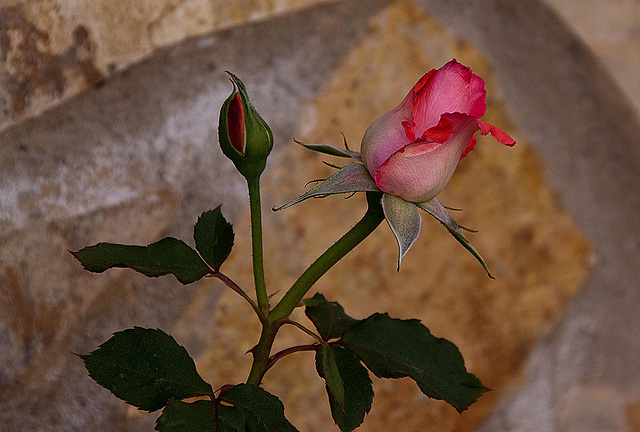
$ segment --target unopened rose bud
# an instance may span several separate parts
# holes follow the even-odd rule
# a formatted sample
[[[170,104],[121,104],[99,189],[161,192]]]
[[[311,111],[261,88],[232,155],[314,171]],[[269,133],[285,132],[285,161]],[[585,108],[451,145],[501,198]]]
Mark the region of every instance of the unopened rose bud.
[[[479,130],[484,135],[490,133],[499,141],[509,146],[515,145],[515,141],[498,128],[480,120],[486,110],[486,93],[483,80],[468,68],[453,60],[439,69],[430,71],[421,78],[398,106],[372,123],[367,130],[361,144],[362,160],[376,184],[381,190],[409,202],[420,203],[432,200],[447,184],[461,159],[476,146],[475,132]]]
[[[273,135],[268,125],[253,107],[250,102],[245,86],[239,78],[228,72],[234,85],[233,91],[224,103],[221,109],[219,123],[219,140],[223,153],[232,160],[239,172],[247,178],[254,178],[259,177],[265,167],[267,158],[273,146]]]

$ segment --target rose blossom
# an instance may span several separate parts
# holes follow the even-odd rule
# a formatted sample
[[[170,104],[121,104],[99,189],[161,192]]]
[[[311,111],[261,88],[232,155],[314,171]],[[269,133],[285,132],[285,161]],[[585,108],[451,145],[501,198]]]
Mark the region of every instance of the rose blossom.
[[[476,147],[476,131],[484,135],[491,134],[500,142],[512,147],[516,142],[500,129],[481,120],[487,108],[485,82],[470,69],[454,59],[439,69],[431,70],[422,77],[398,106],[372,123],[366,131],[362,141],[361,153],[351,151],[346,145],[344,150],[329,144],[301,144],[314,151],[340,157],[356,159],[357,163],[348,164],[312,190],[276,209],[283,209],[312,197],[361,191],[382,193],[380,203],[385,217],[398,242],[399,250],[398,265],[421,233],[422,221],[418,209],[424,210],[444,225],[459,243],[475,256],[491,278],[488,267],[476,249],[471,245],[462,232],[465,228],[459,226],[436,197],[448,183],[460,160]]]
[[[515,145],[515,141],[500,129],[480,120],[486,110],[486,93],[484,80],[473,73],[471,69],[459,63],[454,59],[439,69],[431,70],[418,81],[398,106],[372,123],[365,133],[361,144],[362,161],[376,184],[382,191],[399,197],[406,201],[420,203],[432,200],[447,184],[461,159],[475,147],[476,140],[474,133],[479,130],[484,135],[491,133],[498,141],[509,146]]]

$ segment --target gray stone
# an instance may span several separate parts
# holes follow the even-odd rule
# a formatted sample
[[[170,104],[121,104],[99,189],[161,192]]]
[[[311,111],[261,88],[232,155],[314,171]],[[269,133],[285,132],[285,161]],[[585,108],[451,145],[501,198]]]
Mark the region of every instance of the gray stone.
[[[154,416],[135,416],[125,405],[87,378],[81,361],[69,353],[88,353],[115,331],[135,325],[172,329],[195,292],[205,292],[203,301],[214,305],[217,291],[208,280],[185,288],[171,277],[150,280],[126,270],[114,270],[98,276],[84,272],[67,252],[101,241],[145,244],[167,234],[189,240],[198,213],[223,203],[223,213],[234,222],[246,203],[246,190],[241,178],[217,148],[217,119],[219,107],[232,89],[223,71],[232,70],[246,82],[256,106],[273,128],[279,148],[291,139],[303,101],[312,98],[349,48],[369,16],[385,2],[335,4],[221,32],[166,50],[71,101],[36,118],[8,128],[0,136],[0,198],[0,233],[3,246],[0,256],[0,308],[0,430],[65,431],[151,430]],[[204,346],[196,327],[192,337],[180,341],[195,355]],[[211,317],[188,317],[192,323]],[[278,149],[270,162],[277,163]]]
[[[519,390],[505,397],[501,408],[489,419],[481,430],[527,430],[556,431],[556,413],[571,388],[587,384],[612,386],[627,397],[637,399],[640,386],[640,316],[637,312],[640,301],[639,219],[640,193],[640,122],[629,102],[600,63],[565,26],[561,19],[546,5],[533,0],[511,1],[484,0],[475,2],[424,0],[419,2],[440,21],[476,45],[486,54],[503,86],[511,112],[521,126],[534,140],[544,158],[561,200],[594,244],[598,258],[598,265],[582,291],[549,337],[542,341],[529,360],[528,377]]]
[[[88,353],[115,331],[134,325],[180,330],[178,340],[195,356],[207,349],[211,309],[216,303],[218,286],[208,280],[185,288],[170,277],[151,280],[121,269],[96,276],[85,272],[66,252],[100,241],[148,243],[168,234],[188,240],[198,213],[224,202],[223,213],[235,222],[246,205],[246,191],[241,180],[217,149],[217,112],[231,88],[222,71],[231,69],[248,85],[256,106],[273,128],[278,143],[268,170],[285,158],[281,149],[298,127],[304,105],[320,92],[362,32],[370,17],[387,2],[362,0],[333,4],[212,34],[161,51],[130,69],[117,72],[105,83],[36,118],[8,128],[0,134],[0,334],[0,431],[137,431],[153,429],[153,415],[140,415],[91,381],[80,361],[69,352]],[[597,268],[562,320],[529,358],[526,381],[504,397],[498,409],[479,429],[489,431],[543,431],[593,429],[596,424],[623,430],[622,407],[640,399],[639,280],[640,229],[637,210],[640,206],[640,125],[636,114],[605,68],[547,5],[535,0],[415,0],[425,11],[486,53],[503,90],[512,115],[542,153],[561,201],[593,242],[599,258]],[[195,298],[205,306],[186,311]],[[264,208],[278,204],[267,194]]]

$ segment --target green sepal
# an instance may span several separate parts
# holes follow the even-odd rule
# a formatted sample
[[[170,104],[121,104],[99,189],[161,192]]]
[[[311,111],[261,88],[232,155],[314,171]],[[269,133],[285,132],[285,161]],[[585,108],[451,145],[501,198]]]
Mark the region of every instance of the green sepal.
[[[361,157],[359,152],[355,152],[348,149],[349,148],[343,149],[331,144],[308,144],[293,140],[298,144],[310,150],[329,155],[334,156],[348,158],[352,158],[361,163]]]
[[[415,242],[420,235],[422,224],[422,218],[419,213],[418,209],[414,203],[407,202],[400,198],[391,194],[385,193],[382,199],[382,205],[385,217],[398,243],[399,251],[397,269],[399,272],[401,264],[403,258]]]
[[[309,198],[337,194],[357,192],[363,191],[368,192],[381,192],[378,188],[365,167],[359,163],[353,163],[344,167],[327,179],[318,186],[288,203],[273,209],[275,211],[281,210],[303,201]]]
[[[185,349],[169,335],[158,329],[149,329],[137,327],[116,333],[96,350],[89,354],[79,356],[84,362],[89,374],[97,383],[111,391],[115,396],[142,410],[154,411],[163,407],[172,399],[183,399],[193,397],[214,395],[211,386],[202,379],[196,369],[194,362]]]
[[[490,278],[494,279],[489,270],[485,262],[478,252],[466,238],[462,232],[463,227],[460,227],[456,222],[449,214],[444,206],[438,202],[435,198],[427,202],[417,204],[417,206],[426,211],[443,225],[444,225],[457,241],[465,247],[480,263]],[[468,231],[475,232],[472,229]]]
[[[456,346],[448,340],[434,337],[424,325],[417,320],[402,320],[390,318],[387,314],[374,314],[353,327],[345,333],[341,341],[343,346],[358,357],[375,375],[381,378],[393,378],[410,377],[417,383],[421,391],[428,397],[445,401],[461,412],[466,409],[488,390],[477,377],[466,371],[463,358]]]
[[[215,209],[202,213],[194,227],[194,237],[196,248],[204,260],[217,272],[221,266],[231,252],[234,240],[234,235],[232,225],[226,221],[221,211],[221,205]]]
[[[157,277],[169,274],[173,274],[182,284],[188,284],[197,281],[210,272],[209,266],[200,258],[197,252],[182,241],[171,237],[168,237],[147,246],[126,245],[109,243],[99,243],[76,252],[71,252],[87,271],[100,273],[114,267],[125,268],[130,268],[149,277]]]

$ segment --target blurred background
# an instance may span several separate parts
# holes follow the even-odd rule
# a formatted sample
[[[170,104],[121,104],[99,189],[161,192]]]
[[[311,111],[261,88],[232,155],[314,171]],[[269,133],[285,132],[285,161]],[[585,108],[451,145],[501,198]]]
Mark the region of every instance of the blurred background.
[[[157,416],[128,407],[92,381],[75,353],[89,353],[118,330],[132,326],[159,327],[173,335],[194,356],[200,373],[215,387],[246,380],[251,358],[244,353],[257,342],[259,328],[242,299],[211,279],[184,287],[171,277],[150,280],[125,269],[90,275],[66,252],[103,241],[146,245],[168,235],[188,240],[199,213],[219,205],[236,230],[236,245],[222,271],[251,292],[249,222],[245,184],[217,147],[218,110],[232,88],[224,71],[232,71],[245,82],[255,106],[271,126],[277,141],[263,180],[266,268],[270,291],[285,290],[311,262],[359,219],[365,208],[363,195],[312,200],[275,214],[268,209],[301,194],[307,181],[326,177],[333,171],[321,161],[340,162],[304,150],[292,141],[342,143],[342,133],[355,150],[368,124],[398,104],[421,75],[455,57],[485,79],[488,93],[487,120],[508,132],[519,143],[510,149],[482,136],[475,151],[463,161],[439,201],[464,211],[456,213],[457,222],[480,231],[469,236],[497,278],[490,281],[478,263],[435,221],[425,217],[423,233],[396,273],[396,242],[385,224],[326,275],[315,287],[357,319],[385,310],[397,318],[419,318],[436,335],[457,343],[470,370],[492,389],[462,415],[441,401],[426,399],[411,380],[374,380],[376,399],[361,431],[640,431],[640,0],[241,0],[230,2],[219,0],[0,0],[0,431],[149,431]],[[288,357],[266,375],[264,387],[284,400],[287,417],[302,431],[334,431],[323,382],[316,374],[310,352]],[[275,348],[308,341],[299,331],[283,329]]]

